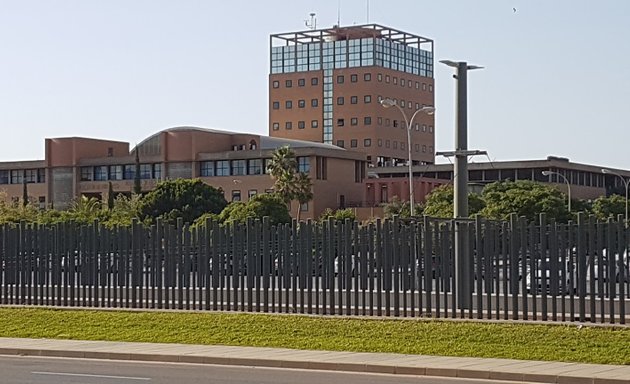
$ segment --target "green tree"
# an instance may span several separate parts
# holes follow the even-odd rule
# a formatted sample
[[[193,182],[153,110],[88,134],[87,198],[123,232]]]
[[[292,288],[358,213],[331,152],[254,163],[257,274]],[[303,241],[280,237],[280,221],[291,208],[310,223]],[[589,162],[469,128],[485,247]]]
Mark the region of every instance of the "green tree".
[[[273,152],[272,157],[267,167],[268,172],[274,180],[274,190],[288,206],[294,200],[298,201],[297,216],[298,221],[300,217],[301,205],[307,203],[313,199],[312,186],[312,181],[307,173],[298,171],[298,164],[294,152],[287,146],[283,146],[278,148]]]
[[[292,187],[293,178],[298,166],[295,154],[288,146],[283,146],[278,148],[272,153],[272,157],[267,166],[268,173],[274,180],[274,190],[288,205],[293,198],[293,185]]]
[[[313,199],[312,184],[310,177],[305,172],[299,172],[293,175],[292,190],[292,198],[298,201],[297,213],[296,217],[298,221],[300,220],[301,206],[309,202]]]
[[[139,150],[137,146],[136,145],[135,152],[135,169],[133,183],[133,193],[136,194],[140,195],[142,193],[141,178],[141,170],[139,154]]]
[[[616,220],[618,215],[625,215],[625,197],[616,194],[607,197],[603,196],[596,199],[592,204],[592,211],[595,216],[600,220],[607,220],[608,218],[612,218]]]
[[[107,206],[110,211],[114,208],[115,197],[114,194],[113,185],[111,181],[109,181],[108,184],[108,195]]]
[[[23,191],[22,204],[24,207],[28,205],[29,201],[28,194],[28,185],[26,180],[24,177],[23,182]]]
[[[182,217],[183,221],[188,223],[192,223],[199,217],[205,213],[213,213],[218,214],[227,206],[227,202],[221,190],[204,183],[198,179],[179,179],[159,182],[155,189],[148,193],[142,198],[139,209],[140,218],[152,220],[159,217],[171,222],[175,221],[178,217]]]
[[[482,192],[482,196],[485,202],[485,207],[480,213],[489,219],[506,220],[509,218],[510,214],[515,213],[519,216],[523,216],[530,221],[537,221],[540,213],[545,213],[549,219],[553,218],[560,222],[566,222],[569,218],[569,214],[566,202],[566,196],[557,188],[540,183],[522,180],[523,181],[500,181],[487,185]]]
[[[92,222],[95,220],[101,220],[104,216],[101,201],[93,197],[89,198],[85,196],[82,196],[74,200],[73,200],[67,213],[67,218],[74,221],[87,224]]]
[[[429,216],[443,218],[452,218],[454,214],[453,202],[454,198],[454,190],[452,185],[442,185],[432,190],[430,194],[427,197],[423,214]],[[477,194],[471,193],[468,195],[469,217],[479,213],[485,206],[484,200]]]
[[[406,201],[402,201],[398,196],[394,196],[390,202],[384,205],[384,214],[386,218],[392,218],[393,216],[397,216],[401,218],[410,218],[411,211],[410,210],[410,202]],[[421,216],[424,212],[425,206],[422,204],[415,204],[414,212],[416,216]]]
[[[134,218],[140,220],[140,207],[142,203],[142,195],[133,194],[128,197],[120,193],[114,200],[112,204],[112,208],[107,211],[107,215],[104,219],[104,225],[110,228],[116,226],[130,226]]]
[[[235,222],[245,223],[249,218],[256,219],[261,219],[268,216],[271,225],[289,223],[291,220],[287,206],[283,199],[278,194],[260,194],[251,198],[247,203],[239,202],[232,202],[219,214],[219,219],[222,223]]]
[[[357,219],[355,213],[352,208],[341,209],[333,211],[332,209],[328,208],[320,215],[319,220],[321,222],[328,220],[329,218],[333,218],[334,220],[343,221],[349,219],[353,221]]]

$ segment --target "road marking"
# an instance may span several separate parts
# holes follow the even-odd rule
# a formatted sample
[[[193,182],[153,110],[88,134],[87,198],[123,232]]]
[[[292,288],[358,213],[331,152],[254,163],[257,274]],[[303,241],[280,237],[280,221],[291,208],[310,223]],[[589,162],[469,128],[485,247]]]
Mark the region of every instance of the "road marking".
[[[46,372],[34,371],[30,373],[32,374],[39,375],[60,376],[84,377],[112,379],[138,380],[141,381],[150,381],[152,378],[140,377],[136,377],[114,376],[105,375],[85,374],[66,373],[58,372]]]

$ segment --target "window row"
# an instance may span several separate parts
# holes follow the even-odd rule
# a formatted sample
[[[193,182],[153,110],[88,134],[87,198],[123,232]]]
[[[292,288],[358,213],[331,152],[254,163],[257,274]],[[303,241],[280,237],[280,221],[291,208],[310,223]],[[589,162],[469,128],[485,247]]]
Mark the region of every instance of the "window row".
[[[404,142],[392,141],[388,139],[385,140],[381,139],[377,139],[377,147],[383,147],[383,143],[386,148],[391,148],[395,149],[406,150],[406,143]],[[421,153],[433,152],[433,146],[429,146],[422,144],[414,144],[414,151],[418,153],[423,152]],[[373,143],[371,138],[363,138],[363,147],[371,147]],[[351,139],[349,148],[358,148],[359,140],[355,139]],[[344,149],[346,144],[344,140],[337,140],[336,145]]]
[[[293,107],[293,101],[291,100],[287,100],[284,104],[285,109],[292,109]],[[297,104],[298,108],[305,108],[306,106],[306,100],[300,99],[302,100],[298,100]],[[315,99],[311,99],[310,103],[311,107],[318,107],[319,103],[319,99],[313,98]],[[275,111],[280,109],[280,102],[278,101],[273,101],[272,103],[272,107]]]
[[[44,168],[39,168],[37,169],[31,169],[9,170],[0,170],[0,184],[12,184],[35,183],[46,183],[46,173]]]
[[[266,158],[264,159],[255,159],[221,160],[203,161],[199,163],[199,173],[201,177],[237,176],[252,175],[260,175],[267,174],[267,170],[270,160],[272,159]],[[308,173],[310,172],[310,161],[309,157],[296,157],[299,172]]]
[[[310,82],[311,86],[315,86],[319,84],[319,78],[317,77],[311,77]],[[297,80],[297,85],[298,87],[302,87],[306,85],[306,80],[305,78],[301,78]],[[284,81],[285,87],[286,88],[292,88],[293,86],[293,81],[294,80],[288,79]],[[272,87],[275,89],[280,88],[280,81],[275,79],[272,83]]]
[[[405,122],[394,119],[393,121],[388,118],[377,117],[378,125],[388,127],[392,126],[396,128],[406,128]],[[415,123],[414,126],[415,131],[432,134],[434,133],[434,129],[433,125],[430,125]],[[347,118],[338,118],[336,121],[336,126],[340,127],[347,126]],[[283,123],[284,130],[292,130],[294,127],[294,121],[287,121]],[[359,118],[355,117],[351,117],[349,120],[349,126],[359,126]],[[372,124],[372,120],[370,116],[363,117],[362,124],[364,126],[368,126]],[[297,121],[296,129],[306,129],[307,121]],[[281,122],[272,122],[272,129],[277,132],[281,127]],[[310,128],[319,128],[319,120],[310,120]]]
[[[85,166],[80,168],[80,181],[96,181],[119,180],[134,180],[136,173],[136,164],[124,164],[126,165],[94,166]],[[162,167],[160,163],[156,163],[152,164],[140,164],[140,173],[139,177],[142,179],[162,179]]]
[[[433,92],[434,88],[433,89],[433,84],[428,84],[424,82],[414,81],[409,79],[401,78],[394,76],[387,75],[383,76],[380,72],[377,76],[378,82],[384,82],[388,84],[400,85],[402,87],[414,88],[417,90]]]

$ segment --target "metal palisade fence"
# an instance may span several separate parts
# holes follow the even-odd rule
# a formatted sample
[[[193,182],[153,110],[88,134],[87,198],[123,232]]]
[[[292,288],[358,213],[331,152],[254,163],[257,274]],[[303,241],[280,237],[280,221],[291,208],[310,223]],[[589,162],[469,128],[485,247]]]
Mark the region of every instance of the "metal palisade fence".
[[[577,221],[564,224],[547,221],[543,215],[536,224],[514,216],[506,223],[480,219],[455,221],[425,217],[417,221],[379,220],[364,224],[352,221],[303,222],[272,226],[267,219],[224,225],[210,220],[200,227],[190,227],[180,221],[174,225],[160,221],[148,227],[135,223],[129,227],[106,228],[97,222],[87,226],[67,223],[50,226],[26,224],[0,226],[0,304],[35,306],[141,308],[369,316],[500,319],[625,323],[629,318],[630,279],[628,253],[629,231],[620,220],[603,222],[579,214]],[[455,255],[456,241],[462,241],[461,254]]]

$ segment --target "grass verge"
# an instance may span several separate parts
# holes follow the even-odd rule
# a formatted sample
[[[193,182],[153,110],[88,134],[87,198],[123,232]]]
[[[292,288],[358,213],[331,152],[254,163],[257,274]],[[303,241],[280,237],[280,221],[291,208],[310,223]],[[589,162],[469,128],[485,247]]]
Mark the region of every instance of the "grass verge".
[[[147,312],[0,308],[0,337],[69,339],[249,346],[320,350],[394,353],[554,361],[630,365],[630,328],[578,327],[566,325],[505,324],[430,320],[406,321],[395,320],[351,319],[247,314]]]

